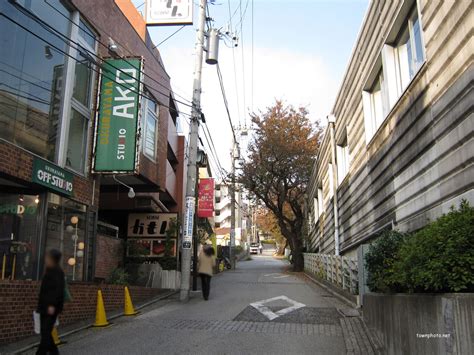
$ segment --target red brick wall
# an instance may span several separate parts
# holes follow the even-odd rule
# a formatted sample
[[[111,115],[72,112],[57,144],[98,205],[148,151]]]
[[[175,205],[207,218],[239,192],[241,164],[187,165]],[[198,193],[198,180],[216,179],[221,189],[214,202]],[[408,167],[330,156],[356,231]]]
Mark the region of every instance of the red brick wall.
[[[100,235],[97,235],[96,248],[96,255],[97,255],[95,267],[95,278],[101,278],[107,280],[110,276],[111,272],[120,265],[123,260],[123,240],[112,237]]]
[[[34,334],[33,329],[32,313],[36,306],[40,283],[35,281],[0,281],[0,344],[5,344],[10,343]],[[60,317],[60,325],[66,325],[83,320],[93,319],[95,316],[97,293],[99,285],[87,283],[75,283],[69,286],[73,298],[72,302],[66,304],[63,313]],[[113,285],[100,285],[103,295],[106,311],[116,310],[122,308],[124,304],[124,290],[123,286]],[[129,287],[132,299],[134,303],[142,302],[155,296],[160,293],[160,289],[156,289],[131,286]]]
[[[32,183],[32,168],[34,155],[16,146],[5,141],[0,141],[0,175],[5,174],[27,183]],[[74,175],[74,195],[72,199],[87,205],[91,205],[92,192],[93,186],[92,179],[87,179]],[[98,184],[96,184],[95,198],[94,205],[98,204],[99,195]]]

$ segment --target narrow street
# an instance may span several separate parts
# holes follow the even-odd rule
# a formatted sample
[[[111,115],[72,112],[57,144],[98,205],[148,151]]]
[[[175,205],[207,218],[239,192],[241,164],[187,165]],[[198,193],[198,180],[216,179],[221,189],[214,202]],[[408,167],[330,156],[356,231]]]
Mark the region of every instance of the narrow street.
[[[208,302],[204,301],[199,293],[194,293],[188,303],[182,304],[175,298],[162,301],[145,309],[137,317],[117,319],[110,328],[91,328],[64,339],[67,343],[59,348],[62,354],[149,354],[153,353],[172,354],[346,354],[345,337],[352,337],[341,326],[342,314],[338,311],[349,308],[321,288],[306,280],[302,275],[286,272],[287,263],[273,258],[268,250],[263,256],[252,256],[252,260],[239,262],[236,272],[228,271],[215,276],[212,281],[210,298]],[[282,298],[264,303],[277,317],[271,321],[250,304],[279,296],[285,296],[289,299]],[[286,313],[284,309],[293,306],[292,301],[305,305]],[[360,351],[368,355],[371,350]]]

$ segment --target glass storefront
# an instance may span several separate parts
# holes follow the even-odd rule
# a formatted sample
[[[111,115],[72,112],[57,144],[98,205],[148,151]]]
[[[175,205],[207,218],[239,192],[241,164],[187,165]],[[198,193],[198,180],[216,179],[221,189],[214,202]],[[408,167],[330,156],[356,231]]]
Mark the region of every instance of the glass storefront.
[[[85,242],[86,228],[86,206],[65,198],[53,194],[49,194],[47,205],[46,249],[47,250],[54,248],[59,250],[63,253],[62,263],[62,267],[68,279],[75,281],[80,281],[84,279]]]
[[[38,243],[40,207],[40,195],[34,195],[14,194],[0,193],[0,251],[1,279],[35,279],[38,260]]]
[[[54,248],[59,250],[63,253],[62,267],[69,280],[82,281],[86,279],[85,270],[85,264],[87,259],[86,248],[87,244],[86,235],[86,227],[87,223],[86,206],[52,193],[35,195],[31,194],[5,193],[0,193],[0,279],[13,279],[34,280],[40,278],[43,266],[45,251]]]

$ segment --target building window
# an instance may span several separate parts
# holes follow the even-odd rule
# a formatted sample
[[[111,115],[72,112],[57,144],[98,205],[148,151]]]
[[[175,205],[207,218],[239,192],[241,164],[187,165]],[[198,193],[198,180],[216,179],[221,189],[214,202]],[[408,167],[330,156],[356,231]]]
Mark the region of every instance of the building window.
[[[331,199],[334,195],[334,179],[333,170],[333,166],[330,162],[328,165],[328,174],[329,192],[329,199]]]
[[[394,96],[392,104],[398,99],[409,84],[425,60],[424,48],[422,38],[422,33],[416,5],[407,14],[402,10],[400,15],[404,18],[400,26],[393,29],[389,36],[389,41],[384,49],[386,52],[385,57],[385,61],[387,65],[387,70],[391,70],[390,78],[393,82],[390,86]]]
[[[218,203],[220,203],[221,199],[220,197],[216,197],[215,200],[216,205]]]
[[[368,81],[367,89],[363,91],[363,103],[366,135],[367,143],[371,140],[377,130],[382,124],[388,112],[388,99],[386,85],[382,66],[378,65],[375,74],[369,82]]]
[[[318,216],[321,216],[323,212],[323,193],[322,186],[319,186],[317,191],[318,211]]]
[[[220,223],[215,223],[215,228],[220,228]]]
[[[319,199],[315,198],[313,200],[313,206],[314,218],[315,224],[316,224],[319,218],[320,214],[319,209],[319,205],[318,200]]]
[[[220,216],[221,212],[220,214],[220,210],[216,210],[215,213],[216,216]]]
[[[60,108],[63,97],[63,75],[68,49],[66,42],[43,27],[35,20],[19,10],[20,6],[39,17],[50,25],[57,31],[65,36],[69,36],[71,25],[70,21],[71,13],[60,0],[48,0],[48,3],[41,1],[20,1],[16,2],[0,1],[0,11],[27,29],[26,30],[4,17],[0,18],[0,42],[3,49],[0,61],[0,137],[53,162],[57,162],[57,150],[59,142],[60,114]]]
[[[95,80],[94,60],[89,53],[96,53],[96,43],[95,36],[89,28],[79,17],[78,13],[74,13],[73,20],[76,25],[72,28],[72,37],[76,39],[79,44],[79,49],[76,51],[75,60],[69,59],[70,65],[74,67],[72,97],[70,101],[68,134],[67,147],[65,165],[75,171],[81,173],[85,172],[87,157],[87,141],[89,134],[89,125],[92,114],[93,91]]]
[[[347,140],[347,135],[348,134],[344,133],[344,138],[339,143],[336,147],[337,164],[338,176],[338,185],[342,182],[348,173],[350,165],[349,148]]]
[[[143,99],[144,104],[143,117],[143,130],[144,134],[143,139],[143,152],[149,159],[155,160],[156,156],[156,140],[158,117],[158,107],[157,103],[148,98]],[[147,91],[147,97],[149,94]]]

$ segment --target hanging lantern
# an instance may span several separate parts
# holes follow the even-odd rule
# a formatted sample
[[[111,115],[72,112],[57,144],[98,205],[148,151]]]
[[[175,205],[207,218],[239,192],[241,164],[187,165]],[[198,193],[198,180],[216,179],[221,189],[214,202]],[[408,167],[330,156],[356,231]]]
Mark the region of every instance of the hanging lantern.
[[[72,257],[68,259],[68,265],[73,266],[77,263],[76,262],[75,258]]]

